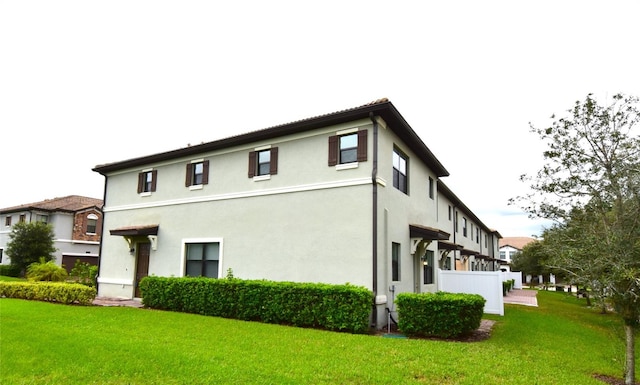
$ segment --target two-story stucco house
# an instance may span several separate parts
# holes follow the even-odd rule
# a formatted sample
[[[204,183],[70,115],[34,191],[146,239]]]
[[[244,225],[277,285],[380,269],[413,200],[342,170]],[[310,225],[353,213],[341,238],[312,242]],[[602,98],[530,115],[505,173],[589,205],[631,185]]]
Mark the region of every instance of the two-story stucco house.
[[[57,250],[55,254],[55,260],[58,265],[63,265],[69,272],[74,267],[77,260],[94,265],[98,265],[99,256],[100,238],[102,230],[102,211],[103,201],[99,199],[74,195],[72,195],[0,209],[0,256],[2,264],[10,264],[10,256],[3,251],[9,241],[12,228],[16,223],[41,221],[51,224],[55,235],[54,246]]]
[[[482,259],[492,259],[497,252],[498,233],[488,229],[439,179],[450,175],[389,100],[383,99],[366,105],[176,150],[97,166],[93,170],[105,176],[104,232],[98,283],[100,296],[129,298],[139,296],[137,284],[145,275],[225,277],[229,268],[238,278],[361,285],[371,289],[377,297],[373,321],[384,318],[392,293],[437,291],[437,268],[489,268],[488,264],[479,264]],[[472,266],[469,257],[478,262]]]

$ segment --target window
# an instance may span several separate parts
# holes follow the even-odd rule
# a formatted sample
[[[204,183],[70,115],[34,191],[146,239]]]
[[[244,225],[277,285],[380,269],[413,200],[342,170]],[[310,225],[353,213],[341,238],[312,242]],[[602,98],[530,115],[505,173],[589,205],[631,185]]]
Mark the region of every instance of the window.
[[[185,185],[186,187],[195,186],[200,186],[208,184],[209,164],[209,160],[202,160],[200,161],[192,161],[186,165],[186,174]]]
[[[484,236],[484,242],[485,240],[484,244],[485,242],[485,247],[488,247],[488,237],[486,233]]]
[[[257,176],[276,175],[278,167],[278,147],[269,148],[249,152],[249,164],[248,177],[251,178]]]
[[[506,259],[506,252],[504,251],[500,251],[499,254],[500,259],[502,260]]]
[[[149,171],[144,171],[138,174],[138,190],[137,188],[138,193],[150,193],[156,191],[157,179],[157,170],[147,170]]]
[[[457,233],[459,232],[458,221],[459,223],[458,218],[458,213],[456,210],[455,214],[455,218],[454,225],[456,234]]]
[[[407,194],[407,158],[396,149],[394,149],[393,154],[393,183],[394,187]]]
[[[19,218],[19,222],[22,223],[24,223],[26,220],[26,215],[24,214],[20,214]]]
[[[352,131],[341,134],[339,133],[328,138],[328,147],[329,151],[328,162],[328,166],[335,166],[339,164],[342,164],[358,162],[363,162],[367,160],[367,130],[350,130]]]
[[[434,199],[434,179],[430,177],[429,178],[429,198]]]
[[[38,214],[36,216],[36,220],[37,222],[48,223],[48,215]]]
[[[219,263],[220,255],[220,242],[211,242],[209,243],[187,243],[185,248],[186,252],[186,276],[200,276],[214,278],[218,278]]]
[[[426,250],[423,262],[423,284],[427,285],[428,284],[434,284],[433,278],[434,266],[434,251]]]
[[[11,216],[7,216],[5,219],[5,226],[11,226],[12,221],[12,217]]]
[[[448,220],[451,221],[452,219],[452,208],[449,204],[448,209]]]
[[[3,261],[3,249],[0,248],[0,263],[4,262]]]
[[[480,241],[480,233],[479,228],[476,228],[476,243],[478,243],[479,245]]]
[[[89,234],[96,234],[97,230],[97,224],[98,216],[94,214],[89,214],[87,217],[87,221],[86,232]]]
[[[393,242],[392,245],[392,281],[400,281],[400,245],[401,244]]]
[[[463,218],[463,225],[462,223],[463,235],[465,237],[467,237],[467,220],[464,216]]]

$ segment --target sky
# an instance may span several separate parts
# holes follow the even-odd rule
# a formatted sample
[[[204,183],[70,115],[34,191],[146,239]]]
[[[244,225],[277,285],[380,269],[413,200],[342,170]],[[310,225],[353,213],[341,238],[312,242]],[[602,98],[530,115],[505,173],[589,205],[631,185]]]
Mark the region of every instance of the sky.
[[[638,51],[640,1],[492,1],[330,1],[118,1],[34,1],[2,0],[0,4],[0,202],[2,208],[69,195],[103,198],[104,177],[91,169],[99,165],[162,152],[358,106],[387,97],[451,174],[442,180],[488,226],[504,236],[537,236],[550,222],[530,219],[518,206],[510,206],[507,200],[530,191],[518,176],[534,173],[543,166],[543,147],[529,126],[544,127],[590,93],[604,102],[617,93],[640,96],[640,55]]]

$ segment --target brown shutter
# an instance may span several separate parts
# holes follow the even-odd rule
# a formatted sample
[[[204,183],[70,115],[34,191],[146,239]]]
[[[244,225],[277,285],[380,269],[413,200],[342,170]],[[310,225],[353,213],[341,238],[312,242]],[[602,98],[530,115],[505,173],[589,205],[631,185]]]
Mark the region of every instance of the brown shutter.
[[[337,165],[338,161],[338,136],[330,136],[328,139],[328,166],[333,166]]]
[[[208,184],[209,165],[209,160],[205,160],[203,163],[203,171],[202,184]]]
[[[152,179],[151,188],[151,192],[155,192],[156,191],[157,181],[157,170],[152,170]]]
[[[363,162],[367,160],[367,130],[359,130],[358,133],[357,156],[357,161],[359,162]]]
[[[145,177],[146,173],[142,172],[138,174],[138,182],[137,193],[139,194],[143,192],[143,188],[145,181]]]
[[[271,175],[275,175],[277,174],[278,162],[278,149],[279,148],[275,147],[271,149],[270,154],[270,173]]]
[[[255,151],[251,151],[250,153],[249,151],[249,158],[248,173],[248,177],[252,179],[255,175],[256,169],[256,153]]]
[[[186,174],[185,183],[185,187],[187,187],[191,186],[192,182],[193,164],[191,163],[187,163],[186,168]]]

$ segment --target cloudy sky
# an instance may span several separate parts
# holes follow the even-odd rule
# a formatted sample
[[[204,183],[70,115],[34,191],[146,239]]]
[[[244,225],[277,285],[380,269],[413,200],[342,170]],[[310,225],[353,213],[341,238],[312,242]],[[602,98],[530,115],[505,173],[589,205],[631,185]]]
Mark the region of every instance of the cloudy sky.
[[[522,173],[533,173],[542,165],[541,146],[529,131],[529,124],[548,126],[551,114],[561,115],[590,92],[604,102],[617,92],[640,96],[640,22],[640,1],[360,1],[88,1],[8,1],[0,1],[0,208],[73,194],[102,198],[104,178],[90,169],[97,165],[152,154],[357,106],[386,96],[452,174],[443,181],[488,225],[506,236],[537,236],[545,222],[531,220],[517,208],[506,204],[509,198],[528,192],[518,178]]]

